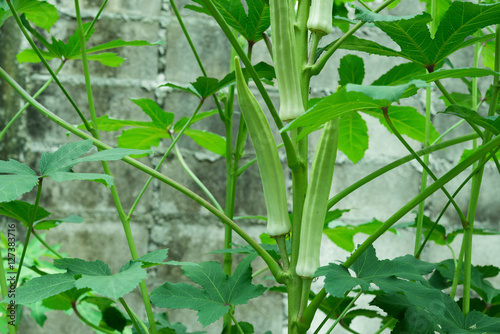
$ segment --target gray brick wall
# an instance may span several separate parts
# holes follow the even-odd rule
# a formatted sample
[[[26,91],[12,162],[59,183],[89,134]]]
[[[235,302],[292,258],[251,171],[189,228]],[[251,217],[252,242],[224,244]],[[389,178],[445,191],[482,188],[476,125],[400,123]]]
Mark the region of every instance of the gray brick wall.
[[[168,1],[110,0],[89,45],[114,39],[160,41],[160,46],[123,48],[117,52],[127,60],[120,68],[109,68],[93,62],[90,67],[97,113],[119,118],[144,119],[144,115],[128,98],[152,98],[179,118],[191,114],[199,101],[187,93],[156,87],[167,81],[185,85],[201,75]],[[49,180],[44,186],[41,205],[57,216],[77,214],[85,219],[85,224],[60,226],[47,234],[47,241],[52,244],[63,243],[61,250],[70,256],[91,260],[102,259],[115,271],[130,258],[125,237],[109,192],[104,186],[88,182],[69,182],[61,184]],[[197,204],[158,181],[153,181],[131,222],[139,254],[162,248],[169,248],[169,259],[181,261],[221,260],[221,256],[206,253],[223,246],[223,225]],[[357,191],[339,203],[337,207],[352,209],[342,218],[345,223],[363,223],[375,218],[383,221],[419,192],[421,169],[416,163],[408,163]],[[52,151],[67,142],[78,140],[30,108],[0,144],[0,159],[17,158],[35,166],[42,153]],[[373,118],[363,116],[369,126],[370,146],[364,159],[354,166],[341,152],[336,167],[332,195],[360,178],[407,153],[400,143]],[[204,15],[181,9],[184,20],[210,76],[221,78],[229,71],[229,44],[214,21]],[[16,31],[14,20],[9,20],[0,30],[0,65],[33,93],[49,78],[46,72],[40,65],[18,65],[13,58],[14,52],[27,45]],[[207,153],[187,138],[182,138],[179,145],[186,161],[220,202],[224,202],[225,165],[223,160]],[[236,316],[239,320],[253,322],[258,334],[270,329],[274,334],[282,332],[286,310],[285,301],[277,293],[267,292],[264,297],[237,308]],[[265,208],[257,170],[254,165],[238,181],[236,215],[265,214]],[[485,186],[482,191],[476,226],[498,228],[500,209],[498,202],[500,179],[496,170],[490,166],[485,172]],[[24,317],[20,330],[21,334],[68,333],[93,333],[74,316],[68,318],[59,312],[51,312],[45,326],[41,328],[28,317]],[[129,208],[147,177],[122,162],[112,162],[111,166],[124,208]],[[66,65],[59,78],[81,108],[88,109],[81,63],[76,61]],[[414,236],[411,231],[402,231],[399,236],[388,234],[375,243],[380,258],[389,258],[412,252]],[[75,124],[81,123],[71,106],[54,84],[37,100],[66,120]],[[474,261],[478,264],[492,264],[500,266],[498,237],[480,237],[474,246]],[[312,83],[313,96],[321,96],[337,87],[337,68],[340,56],[347,54],[340,52]],[[72,34],[76,25],[72,1],[51,0],[60,10],[61,19],[51,31],[58,39]],[[0,128],[18,110],[21,101],[4,82],[0,82]],[[394,59],[358,54],[364,58],[367,71],[366,83],[370,83],[395,64]],[[177,267],[164,266],[151,271],[148,286],[149,292],[166,281],[184,281]],[[197,187],[180,166],[172,154],[160,171],[202,195]],[[456,164],[461,149],[451,148],[432,156],[431,165],[440,175]],[[348,254],[325,238],[321,264],[345,259]],[[202,330],[193,311],[177,310],[170,313],[171,320],[184,322],[190,331]],[[457,120],[452,117],[435,114],[444,108],[440,99],[433,101],[434,121],[439,131],[443,131]],[[438,261],[450,256],[446,248],[430,245],[423,255],[423,260]],[[439,192],[427,202],[426,213],[435,217],[446,201]],[[88,20],[94,16],[102,0],[82,0],[83,16]],[[222,134],[223,127],[216,116],[195,126]],[[136,312],[144,316],[141,296],[135,291],[125,298]],[[266,228],[258,222],[246,222],[241,225],[256,239]],[[153,156],[141,160],[154,168],[168,146],[161,144]],[[365,36],[382,38],[382,43],[392,43],[374,28],[366,27],[359,32]],[[264,46],[257,44],[253,60],[271,61]],[[403,15],[415,12],[415,6],[423,6],[419,1],[411,1],[412,5],[400,6],[395,14]],[[459,223],[454,212],[450,210],[443,221],[447,227],[456,227]],[[355,323],[361,333],[371,332],[372,321]],[[410,102],[421,111],[425,103],[424,96],[420,94]],[[81,171],[101,171],[99,164],[78,166]],[[114,134],[101,133],[105,142],[115,144]],[[221,323],[204,328],[210,333],[219,333]],[[464,205],[468,198],[467,186],[459,197],[459,203]],[[458,63],[471,58],[471,53],[453,59]],[[313,134],[310,140],[311,156],[318,134]],[[278,103],[277,90],[270,88],[271,97]],[[469,133],[464,125],[455,135]],[[354,242],[361,243],[366,236],[358,235]],[[447,189],[453,189],[462,181],[456,180]],[[176,1],[180,9],[189,1]],[[452,245],[458,254],[459,241],[455,241]],[[260,284],[271,285],[269,281],[259,279]],[[419,148],[420,144],[410,140],[414,148]],[[33,194],[27,194],[25,200],[33,200]],[[213,108],[213,102],[208,102],[205,109]],[[251,151],[241,163],[252,158]],[[23,228],[19,226],[19,236],[24,234]],[[409,214],[403,221],[414,219]],[[244,243],[235,236],[235,243]],[[51,62],[54,68],[59,64]]]

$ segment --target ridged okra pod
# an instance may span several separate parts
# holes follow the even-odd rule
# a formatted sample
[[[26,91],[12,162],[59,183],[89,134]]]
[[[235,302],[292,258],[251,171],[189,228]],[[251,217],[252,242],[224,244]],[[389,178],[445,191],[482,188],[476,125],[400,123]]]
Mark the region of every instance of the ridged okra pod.
[[[242,114],[246,123],[256,155],[262,182],[268,219],[267,228],[267,233],[272,237],[288,234],[291,228],[288,212],[286,193],[283,171],[279,157],[277,147],[270,126],[262,109],[248,87],[242,72],[238,57],[235,57],[235,66],[237,93],[238,100]]]
[[[320,263],[319,259],[322,234],[324,222],[327,210],[327,205],[333,178],[334,166],[336,159],[338,144],[339,119],[337,118],[326,123],[316,148],[311,169],[310,178],[304,204],[300,235],[300,245],[296,272],[299,276],[304,277],[311,278],[319,267]]]
[[[333,0],[312,0],[311,3],[309,17],[307,23],[307,28],[313,32],[317,33],[320,37],[328,34],[333,30],[332,20]]]
[[[295,119],[305,111],[301,93],[300,76],[300,66],[296,52],[296,46],[294,30],[295,15],[294,6],[295,0],[270,0],[270,15],[272,35],[273,53],[273,61],[277,79],[280,98],[280,106],[279,115],[281,120],[286,121],[290,121]]]

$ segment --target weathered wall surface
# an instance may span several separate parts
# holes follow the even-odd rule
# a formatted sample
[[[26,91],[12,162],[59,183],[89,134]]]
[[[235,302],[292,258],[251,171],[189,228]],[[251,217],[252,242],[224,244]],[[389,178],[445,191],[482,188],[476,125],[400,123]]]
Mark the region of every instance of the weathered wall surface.
[[[160,46],[119,49],[119,54],[127,59],[123,65],[115,69],[92,63],[90,67],[97,115],[106,113],[115,118],[144,120],[144,114],[128,98],[151,98],[179,118],[191,114],[199,101],[188,93],[157,87],[167,81],[185,85],[201,75],[187,43],[167,1],[110,0],[89,45],[116,39],[162,41]],[[108,189],[101,185],[88,182],[67,182],[62,185],[47,179],[40,204],[59,218],[74,213],[86,219],[84,224],[61,226],[49,232],[46,239],[50,243],[63,243],[61,250],[71,257],[105,261],[115,271],[130,258],[124,234]],[[158,181],[153,181],[132,219],[132,228],[139,254],[162,248],[169,248],[169,259],[181,261],[221,260],[220,256],[208,252],[223,247],[223,225],[197,204]],[[421,169],[416,163],[408,163],[360,189],[339,203],[337,208],[352,210],[343,217],[344,222],[353,224],[386,219],[419,192]],[[38,160],[43,152],[53,152],[63,144],[77,139],[42,116],[35,109],[28,109],[0,144],[0,159],[15,158],[38,168]],[[369,126],[370,146],[364,159],[354,165],[340,152],[336,168],[332,195],[362,177],[407,153],[400,143],[373,118],[363,116]],[[186,10],[180,10],[209,76],[220,78],[227,74],[229,66],[229,44],[214,21],[208,17]],[[18,32],[12,19],[0,29],[0,64],[33,94],[49,77],[40,65],[18,65],[13,56],[25,43]],[[225,196],[225,165],[223,160],[199,147],[186,137],[178,142],[187,163],[222,204]],[[268,291],[266,297],[237,308],[236,319],[253,322],[258,332],[282,333],[286,308],[280,295]],[[236,215],[265,214],[265,208],[257,169],[254,165],[238,181]],[[484,188],[481,194],[477,226],[498,228],[500,209],[498,202],[500,179],[494,168],[486,168]],[[74,316],[68,318],[60,312],[51,312],[45,326],[41,328],[26,316],[19,332],[24,334],[65,333],[93,333]],[[128,209],[148,178],[122,162],[112,162],[111,167],[123,206]],[[59,77],[82,110],[89,110],[80,62],[73,62],[64,67]],[[402,231],[399,236],[387,235],[375,243],[380,258],[389,258],[413,252],[413,231]],[[78,116],[54,84],[38,98],[41,103],[67,121],[76,124],[80,123]],[[496,237],[478,237],[473,260],[478,264],[492,264],[500,266],[500,243],[494,241]],[[344,53],[340,52],[327,66],[321,75],[313,80],[312,95],[321,96],[337,87],[337,66]],[[76,26],[72,1],[53,0],[60,10],[61,19],[51,31],[59,39],[73,33]],[[4,83],[0,81],[0,129],[17,111],[22,102]],[[367,85],[396,64],[394,59],[359,54],[365,61]],[[168,176],[202,195],[193,181],[187,175],[172,154],[160,170]],[[431,167],[441,175],[457,163],[461,150],[453,148],[431,156]],[[150,272],[149,292],[166,281],[183,281],[178,267],[164,266]],[[170,311],[171,320],[182,321],[192,331],[201,329],[194,311]],[[325,239],[322,264],[344,259],[348,254]],[[443,131],[457,120],[435,113],[443,109],[442,101],[433,99],[433,112],[438,131]],[[451,257],[449,251],[431,244],[421,257],[425,260],[436,261]],[[435,218],[445,203],[445,197],[438,193],[427,204],[426,213]],[[91,20],[102,1],[82,0],[83,17]],[[358,33],[365,38],[381,38],[381,43],[393,45],[389,38],[380,35],[376,28],[366,26]],[[215,116],[195,127],[223,134],[223,126]],[[422,4],[413,0],[395,10],[395,15],[412,14],[422,8]],[[266,229],[261,223],[244,221],[240,224],[255,238]],[[144,314],[140,294],[134,291],[125,298],[136,312]],[[154,168],[169,145],[163,144],[155,150],[155,155],[141,160]],[[254,61],[271,61],[263,45],[256,45]],[[444,225],[450,228],[459,226],[456,214],[449,210],[444,220]],[[454,59],[457,67],[470,65],[472,55],[468,53]],[[372,322],[358,322],[355,328],[362,333],[372,332]],[[408,101],[422,111],[426,103],[422,94]],[[81,171],[101,171],[99,163],[76,167]],[[103,133],[103,140],[112,145],[116,143],[114,135]],[[204,328],[210,333],[220,333],[220,323]],[[469,196],[466,188],[458,198],[463,207]],[[465,125],[451,136],[466,134],[470,131]],[[315,133],[310,140],[311,154],[318,137]],[[271,97],[278,103],[277,91],[271,87]],[[447,189],[455,189],[462,180],[456,180]],[[366,237],[358,234],[354,242],[360,243]],[[183,0],[176,2],[181,9],[188,1]],[[458,252],[459,242],[455,241],[452,246]],[[211,101],[204,108],[208,110],[214,107]],[[250,152],[241,163],[253,158]],[[20,226],[17,233],[22,236],[25,230]],[[33,200],[34,194],[28,194],[25,200]],[[270,285],[269,281],[258,280],[261,284]],[[411,141],[415,149],[421,144]],[[414,218],[409,215],[403,221],[408,221]],[[234,242],[243,244],[238,237]]]

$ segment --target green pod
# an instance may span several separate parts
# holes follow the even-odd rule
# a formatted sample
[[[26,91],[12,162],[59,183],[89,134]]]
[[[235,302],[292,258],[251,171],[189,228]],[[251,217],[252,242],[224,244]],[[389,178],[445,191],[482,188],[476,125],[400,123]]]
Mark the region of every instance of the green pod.
[[[272,36],[273,52],[273,61],[277,79],[280,98],[280,105],[279,116],[282,121],[292,121],[305,111],[301,93],[300,80],[300,69],[296,52],[296,46],[294,30],[294,24],[295,16],[294,5],[295,1],[291,0],[269,0]]]
[[[333,28],[332,22],[333,0],[312,0],[311,3],[309,17],[307,23],[307,28],[321,36],[329,34]]]
[[[339,119],[337,118],[327,123],[326,124],[320,137],[315,153],[311,169],[310,178],[304,204],[300,235],[300,244],[296,272],[299,276],[304,277],[311,278],[319,267],[320,263],[320,250],[323,227],[327,209],[328,200],[332,183],[338,145],[338,141]]]
[[[237,93],[238,100],[242,114],[246,123],[256,155],[262,183],[268,219],[267,228],[267,233],[272,237],[288,234],[291,228],[288,212],[285,183],[283,172],[276,145],[271,129],[263,111],[255,98],[248,88],[240,66],[239,58],[235,56],[235,66]]]

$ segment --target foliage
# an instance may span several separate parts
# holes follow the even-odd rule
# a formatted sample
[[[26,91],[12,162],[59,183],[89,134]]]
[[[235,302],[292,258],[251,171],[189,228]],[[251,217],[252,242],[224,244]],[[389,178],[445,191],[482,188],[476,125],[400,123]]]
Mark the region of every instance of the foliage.
[[[295,2],[256,0],[196,0],[186,3],[181,16],[174,1],[169,2],[203,75],[178,82],[165,81],[157,91],[177,92],[199,102],[194,112],[163,108],[158,98],[130,98],[129,108],[138,112],[137,117],[113,116],[109,113],[95,114],[89,60],[114,68],[126,62],[115,50],[124,47],[158,48],[160,42],[112,40],[98,42],[95,33],[106,0],[90,22],[83,23],[78,0],[74,13],[63,13],[77,18],[66,37],[50,32],[60,19],[57,6],[42,0],[0,0],[0,26],[13,19],[31,47],[17,54],[17,63],[42,63],[52,77],[33,98],[0,66],[1,88],[9,85],[38,112],[82,140],[71,139],[55,151],[42,153],[37,166],[20,153],[16,159],[0,160],[0,214],[8,223],[0,235],[0,286],[3,298],[0,307],[0,333],[16,334],[22,316],[30,316],[43,328],[49,311],[72,313],[98,333],[193,334],[191,325],[169,320],[168,308],[196,310],[198,322],[205,328],[222,318],[222,334],[271,333],[235,310],[266,293],[282,294],[288,305],[288,334],[321,333],[328,319],[333,322],[328,332],[338,325],[355,334],[355,318],[377,318],[382,324],[377,333],[388,327],[396,334],[500,333],[500,291],[491,282],[500,272],[496,265],[472,265],[472,240],[500,234],[498,230],[475,226],[481,189],[492,187],[483,172],[487,163],[500,171],[500,112],[499,85],[500,4],[496,0],[477,3],[446,0],[421,0],[427,9],[404,16],[391,15],[400,1],[388,0],[377,8],[369,1],[333,0],[331,18],[337,39],[327,44],[320,33],[307,31],[310,1],[299,0]],[[135,223],[134,214],[153,178],[197,202],[225,225],[224,246],[210,253],[224,261],[166,262],[168,249],[161,249],[139,256],[130,225]],[[104,261],[72,258],[61,252],[61,245],[49,245],[46,236],[61,225],[86,224],[78,212],[42,208],[47,178],[57,181],[95,181],[109,188],[125,233],[131,256],[115,274]],[[233,217],[243,203],[237,201],[238,178],[254,163],[271,181],[290,174],[287,190],[277,191],[288,203],[292,232],[273,236],[262,233],[259,244],[237,220],[261,220],[270,225],[268,216]],[[352,221],[348,216],[367,203],[352,203],[350,208],[335,207],[339,200],[413,158],[424,170],[419,193],[383,222],[368,216]],[[208,74],[182,19],[186,15],[217,23],[230,44],[227,73]],[[379,129],[384,127],[411,155],[384,166],[344,189],[329,180],[335,167],[342,166],[342,173],[351,173],[358,164],[378,165],[365,157]],[[184,160],[176,143],[186,136],[200,147],[217,155],[225,164],[225,196],[215,196]],[[322,236],[350,254],[345,261],[320,267],[314,277],[321,289],[311,289],[312,277],[298,275],[300,259],[311,257],[307,264],[318,263]],[[150,178],[142,189],[119,186],[135,199],[126,212],[108,162],[121,160]],[[36,101],[36,97],[54,80],[79,116],[81,125],[75,127]],[[387,232],[397,234],[415,230],[415,253],[382,260],[378,257],[373,243]],[[69,62],[82,62],[89,111],[81,110],[58,79],[59,71]],[[428,154],[465,141],[473,141],[448,171],[443,165],[434,173]],[[191,179],[203,192],[203,196],[167,177],[171,170],[159,172],[172,150]],[[282,106],[301,99],[306,111],[283,124],[275,106],[277,92]],[[252,113],[238,118],[238,97],[254,95],[247,88],[259,91],[252,103],[263,123],[251,122]],[[433,263],[418,259],[423,251],[433,251],[428,242],[450,249],[452,258]],[[424,211],[426,202],[436,191],[443,191],[448,201],[437,218]],[[162,275],[148,275],[159,266],[175,271],[179,266],[189,282],[165,282]],[[327,134],[314,154],[313,173],[309,173],[309,135],[320,130]],[[140,289],[147,319],[134,312],[123,297]],[[371,55],[396,59],[373,82]],[[310,88],[314,76],[324,72],[334,90],[320,94]],[[454,68],[451,58],[470,49],[474,54],[470,67]],[[450,203],[462,226],[445,226],[440,220]],[[281,137],[281,145],[272,134],[250,137],[254,150],[247,143],[248,133],[261,133],[266,120]],[[364,24],[391,39],[389,44],[358,32]],[[466,123],[473,135],[444,140],[460,123]],[[268,51],[272,64],[252,59],[256,42]],[[265,159],[276,148],[285,147],[275,163],[253,159],[254,151]],[[440,117],[461,120],[457,125],[442,130],[444,122],[434,122],[431,109]],[[152,168],[136,159],[163,152],[164,156]],[[81,165],[99,161],[104,173],[79,172]],[[334,63],[339,49],[354,52],[339,58],[337,72],[328,73],[327,62]],[[3,134],[24,114],[25,106],[0,133],[0,145],[8,140]],[[14,221],[27,230],[24,245],[14,235]],[[472,179],[466,205],[454,197]],[[251,281],[266,271],[270,288]],[[414,222],[399,222],[419,204]],[[370,299],[370,309],[358,307],[361,294]],[[152,276],[161,281],[152,291],[145,283]],[[374,117],[382,126],[368,128],[367,118]],[[50,59],[62,63],[56,72],[49,68]],[[313,329],[313,317],[323,316],[325,321]],[[241,59],[244,69],[236,73],[234,59]],[[251,265],[264,261],[265,268],[254,271]],[[283,317],[280,309],[264,321]],[[460,254],[456,255],[451,243],[461,243]],[[337,147],[349,161],[337,160]],[[423,109],[414,100],[426,96]],[[244,241],[236,243],[231,239],[234,232]],[[462,182],[453,194],[446,189]],[[168,311],[153,312],[152,304]],[[264,199],[269,208],[275,196]],[[177,234],[168,237],[177,246]],[[289,74],[297,81],[281,80]],[[425,149],[415,152],[415,143]],[[427,174],[435,181],[427,185]],[[365,241],[355,247],[359,236]],[[29,193],[36,188],[35,200]],[[290,95],[291,86],[299,92]],[[406,137],[416,142],[408,145]]]

